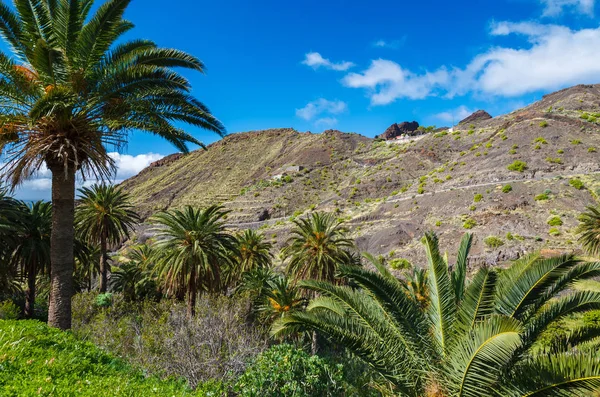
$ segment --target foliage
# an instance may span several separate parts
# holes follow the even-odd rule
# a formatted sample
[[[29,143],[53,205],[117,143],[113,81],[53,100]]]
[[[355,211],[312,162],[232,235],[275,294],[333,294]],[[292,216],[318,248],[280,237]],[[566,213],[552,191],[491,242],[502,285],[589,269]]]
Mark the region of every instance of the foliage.
[[[265,236],[262,234],[250,229],[248,229],[236,235],[237,243],[237,250],[238,256],[234,264],[229,271],[228,277],[231,284],[235,280],[243,273],[259,268],[267,268],[272,265],[273,255],[271,251],[273,246],[272,243],[265,241]]]
[[[513,189],[511,185],[509,184],[502,186],[502,192],[504,193],[508,193],[512,191]]]
[[[548,194],[546,193],[543,193],[536,195],[534,198],[535,201],[542,201],[549,200],[550,198]]]
[[[501,272],[486,268],[480,269],[469,283],[457,274],[466,274],[466,259],[451,267],[440,253],[436,236],[428,233],[423,239],[428,263],[429,304],[424,308],[408,297],[402,282],[394,277],[382,266],[376,266],[376,272],[354,267],[342,267],[340,273],[352,281],[352,287],[336,286],[326,282],[306,281],[300,285],[323,296],[310,304],[306,312],[293,314],[278,321],[271,330],[275,336],[303,329],[318,330],[357,354],[392,385],[396,394],[411,396],[439,396],[452,395],[475,396],[586,395],[600,388],[600,358],[594,353],[577,352],[571,348],[599,336],[600,330],[588,327],[569,340],[558,345],[553,355],[537,354],[532,347],[546,329],[556,321],[572,314],[600,308],[600,292],[568,290],[574,281],[592,278],[600,274],[600,262],[582,262],[569,255],[544,259],[536,255],[526,256]]]
[[[544,120],[540,122],[539,125],[542,128],[544,128],[548,126],[548,122],[545,120]]]
[[[591,255],[600,256],[600,206],[595,207],[589,206],[586,211],[581,214],[579,218],[580,223],[576,230],[579,237],[578,241],[585,250]]]
[[[574,178],[569,180],[569,185],[579,190],[581,190],[585,188],[585,186],[583,182],[579,179]]]
[[[407,259],[403,258],[396,258],[389,261],[389,267],[395,270],[403,270],[408,269],[412,267],[412,264]]]
[[[101,293],[96,296],[95,305],[99,307],[104,308],[110,307],[113,303],[113,294],[111,293]]]
[[[563,224],[563,222],[560,216],[553,216],[548,219],[547,224],[551,226],[562,226]]]
[[[3,369],[0,373],[0,385],[3,395],[12,396],[56,395],[65,396],[131,396],[135,395],[152,396],[176,395],[181,396],[204,395],[192,392],[184,383],[171,380],[164,380],[151,376],[145,376],[142,372],[130,367],[118,359],[101,351],[90,343],[79,341],[71,334],[48,328],[45,324],[35,321],[0,321],[0,364]]]
[[[511,171],[519,172],[523,172],[528,168],[526,162],[518,160],[516,160],[508,166],[507,169]]]
[[[463,228],[466,229],[473,229],[476,225],[477,227],[477,222],[472,218],[468,218],[463,221]]]
[[[272,397],[287,396],[291,397],[338,396],[343,394],[343,366],[339,364],[334,366],[317,356],[311,356],[302,350],[286,344],[280,344],[273,347],[259,355],[241,376],[233,389],[243,397],[250,397],[257,396]]]
[[[504,245],[504,241],[500,238],[495,236],[489,236],[484,239],[484,242],[487,247],[494,248],[498,248],[503,245]]]
[[[73,334],[90,341],[118,357],[126,357],[129,363],[144,368],[148,373],[185,379],[192,388],[212,380],[220,380],[227,383],[244,371],[248,361],[267,347],[267,341],[262,329],[248,323],[248,302],[240,297],[232,298],[206,294],[198,298],[195,318],[187,318],[185,304],[171,300],[132,302],[126,302],[120,294],[114,294],[112,307],[102,308],[95,305],[96,293],[80,293],[73,298]]]
[[[479,194],[475,194],[474,198],[474,202],[477,203],[481,201],[483,199],[483,195],[478,193]]]
[[[15,320],[19,318],[21,314],[21,310],[14,302],[10,300],[5,300],[7,301],[0,302],[0,320]]]

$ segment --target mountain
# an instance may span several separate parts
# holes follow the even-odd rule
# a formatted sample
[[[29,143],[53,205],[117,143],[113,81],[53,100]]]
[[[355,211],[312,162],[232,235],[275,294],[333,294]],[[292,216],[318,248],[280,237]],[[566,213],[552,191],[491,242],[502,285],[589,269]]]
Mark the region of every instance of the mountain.
[[[289,128],[233,134],[203,150],[184,155],[173,155],[156,163],[121,185],[134,197],[137,208],[145,218],[160,210],[186,205],[205,206],[219,203],[231,210],[228,219],[232,228],[260,228],[280,246],[288,236],[291,218],[313,211],[334,211],[345,220],[360,249],[394,258],[422,259],[418,240],[426,230],[435,230],[450,253],[455,252],[461,235],[467,231],[475,233],[472,265],[500,263],[537,249],[572,250],[578,248],[573,230],[578,223],[577,216],[586,206],[600,202],[600,85],[580,85],[545,96],[541,101],[506,115],[493,118],[476,118],[453,129],[395,141],[376,141],[358,134],[329,130],[320,134],[302,133]]]

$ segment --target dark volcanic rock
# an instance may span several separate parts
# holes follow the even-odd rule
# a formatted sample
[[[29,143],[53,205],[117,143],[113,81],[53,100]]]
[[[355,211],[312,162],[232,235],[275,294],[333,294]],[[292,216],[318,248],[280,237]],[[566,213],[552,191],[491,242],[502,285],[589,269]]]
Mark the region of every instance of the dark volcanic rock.
[[[459,122],[459,124],[468,124],[481,121],[483,121],[493,118],[490,114],[483,110],[478,110],[466,118]]]
[[[419,127],[419,123],[415,121],[411,122],[407,122],[397,123],[392,125],[382,134],[379,137],[387,140],[394,139],[397,137],[405,134],[410,135],[415,135],[415,133]]]

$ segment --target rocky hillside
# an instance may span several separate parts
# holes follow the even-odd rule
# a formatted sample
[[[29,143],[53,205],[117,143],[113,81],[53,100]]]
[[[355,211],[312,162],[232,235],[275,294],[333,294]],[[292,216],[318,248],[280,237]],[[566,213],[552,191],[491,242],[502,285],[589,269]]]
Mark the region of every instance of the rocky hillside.
[[[402,141],[378,142],[360,135],[330,130],[320,134],[302,133],[289,129],[282,129],[234,134],[210,146],[207,151],[199,150],[186,156],[174,155],[158,162],[122,184],[135,199],[140,212],[146,217],[157,211],[189,204],[199,206],[219,203],[230,209],[229,221],[234,228],[259,228],[280,245],[287,237],[292,218],[313,211],[334,211],[347,222],[361,249],[395,258],[421,258],[418,240],[426,230],[435,230],[451,255],[464,231],[475,232],[474,263],[495,264],[539,248],[560,250],[576,248],[573,232],[579,211],[600,200],[600,85],[574,87],[545,96],[541,101],[509,114],[493,118],[474,117],[472,123],[462,123],[453,130],[437,132]]]

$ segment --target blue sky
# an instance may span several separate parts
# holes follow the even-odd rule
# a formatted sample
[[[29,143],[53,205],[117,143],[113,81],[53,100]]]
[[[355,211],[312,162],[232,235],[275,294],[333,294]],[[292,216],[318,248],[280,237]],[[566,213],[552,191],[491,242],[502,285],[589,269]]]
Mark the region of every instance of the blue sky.
[[[187,74],[194,88],[194,94],[207,105],[231,133],[290,126],[301,131],[319,132],[331,128],[373,136],[382,132],[392,123],[415,119],[425,125],[450,125],[478,109],[484,109],[495,116],[523,106],[554,90],[579,83],[596,83],[600,81],[600,31],[595,0],[541,0],[447,1],[429,0],[417,2],[344,0],[312,1],[231,0],[213,1],[185,0],[133,0],[126,16],[137,26],[126,38],[149,38],[162,46],[179,48],[196,55],[206,63],[207,75]],[[132,175],[151,161],[175,151],[170,145],[146,134],[133,133],[125,153],[118,157],[121,168],[118,180]],[[218,137],[194,128],[188,130],[207,144]],[[40,192],[48,185],[37,181]]]

